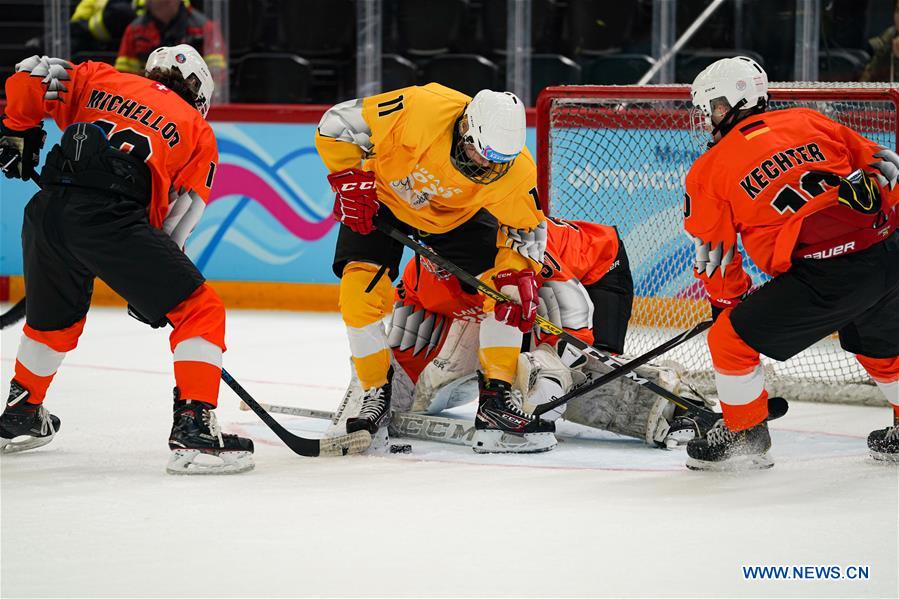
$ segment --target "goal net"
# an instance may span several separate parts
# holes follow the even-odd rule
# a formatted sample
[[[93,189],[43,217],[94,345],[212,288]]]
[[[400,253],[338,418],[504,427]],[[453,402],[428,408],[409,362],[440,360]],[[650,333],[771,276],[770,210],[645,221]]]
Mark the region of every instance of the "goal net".
[[[625,349],[631,356],[642,353],[677,333],[710,316],[709,306],[700,283],[692,276],[693,246],[682,230],[684,179],[694,160],[705,150],[708,136],[692,134],[688,86],[566,86],[547,88],[538,99],[538,189],[545,212],[553,216],[617,225],[628,254],[635,283],[634,309]],[[764,358],[769,392],[792,399],[884,405],[886,401],[851,354],[842,351],[835,336],[826,339],[784,363]],[[898,88],[858,84],[816,84],[784,83],[770,86],[770,110],[799,106],[816,109],[883,146],[896,149]],[[681,346],[667,355],[686,369],[691,383],[706,394],[714,391],[713,371],[704,335]],[[748,259],[743,264],[757,286],[768,278]]]

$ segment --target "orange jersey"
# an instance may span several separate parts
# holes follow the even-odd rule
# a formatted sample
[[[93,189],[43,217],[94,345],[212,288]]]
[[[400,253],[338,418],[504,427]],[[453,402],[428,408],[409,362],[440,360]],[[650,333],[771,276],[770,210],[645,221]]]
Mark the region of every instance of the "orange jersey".
[[[833,173],[844,177],[859,168],[871,171],[870,165],[879,160],[872,155],[881,148],[852,130],[811,109],[794,108],[763,113],[742,120],[694,163],[687,176],[684,210],[684,226],[696,245],[697,258],[694,273],[704,284],[712,302],[724,308],[751,288],[751,280],[742,267],[742,257],[736,247],[738,232],[748,256],[768,275],[775,276],[789,270],[804,220],[820,211],[837,205],[837,189],[824,183],[819,173]],[[884,190],[884,203],[894,205],[899,197]]]
[[[547,245],[539,282],[579,280],[583,285],[589,285],[597,281],[608,272],[615,260],[619,249],[617,232],[614,227],[594,223],[550,218],[547,222]],[[442,272],[426,259],[422,259],[420,268],[412,260],[408,263],[402,277],[402,290],[397,290],[397,299],[420,306],[433,313],[454,318],[481,319],[484,295],[465,293],[455,277]]]
[[[4,124],[11,129],[20,131],[39,125],[46,116],[51,117],[62,130],[75,122],[92,122],[104,129],[112,145],[144,159],[151,173],[152,196],[148,209],[150,224],[160,228],[168,212],[170,188],[178,192],[192,190],[208,203],[218,156],[214,132],[199,112],[175,93],[159,83],[141,76],[119,72],[109,65],[89,61],[65,70],[68,78],[52,79],[45,74],[36,76],[26,71],[18,72],[6,80],[7,103]],[[55,95],[48,92],[48,86],[58,87],[63,86],[58,99],[45,99]]]
[[[591,285],[603,277],[613,265],[619,250],[618,236],[614,227],[591,222],[567,220],[549,217],[547,224],[547,247],[541,274],[542,280],[555,280],[560,281],[577,279],[585,286]]]

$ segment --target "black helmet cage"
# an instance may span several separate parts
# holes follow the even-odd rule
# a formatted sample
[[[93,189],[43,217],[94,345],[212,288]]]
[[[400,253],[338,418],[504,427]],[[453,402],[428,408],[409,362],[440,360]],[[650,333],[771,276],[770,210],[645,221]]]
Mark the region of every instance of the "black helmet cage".
[[[453,140],[450,155],[451,162],[455,168],[470,180],[476,183],[486,185],[501,179],[510,169],[515,159],[504,163],[490,162],[490,166],[480,166],[469,157],[465,149],[466,144],[474,144],[474,139],[470,136],[462,136],[458,128],[463,115],[453,126]]]

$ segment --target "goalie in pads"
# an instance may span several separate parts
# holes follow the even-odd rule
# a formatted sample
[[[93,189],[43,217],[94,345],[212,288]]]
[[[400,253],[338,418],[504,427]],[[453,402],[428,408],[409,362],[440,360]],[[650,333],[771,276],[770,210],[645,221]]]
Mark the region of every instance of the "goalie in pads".
[[[455,278],[425,259],[408,264],[397,292],[388,339],[396,365],[393,380],[394,410],[433,414],[473,401],[477,396],[478,329],[483,316],[483,296],[466,292]],[[541,277],[539,313],[584,340],[617,355],[622,352],[632,303],[633,287],[625,249],[613,227],[591,223],[548,219],[548,240]],[[565,420],[639,439],[649,444],[663,444],[667,439],[674,406],[641,386],[620,379],[545,415],[553,421],[564,414]],[[554,337],[533,330],[532,351],[521,353],[513,389],[523,397],[523,407],[527,411],[610,369]],[[650,366],[639,369],[638,374],[676,391],[679,379],[675,370]]]

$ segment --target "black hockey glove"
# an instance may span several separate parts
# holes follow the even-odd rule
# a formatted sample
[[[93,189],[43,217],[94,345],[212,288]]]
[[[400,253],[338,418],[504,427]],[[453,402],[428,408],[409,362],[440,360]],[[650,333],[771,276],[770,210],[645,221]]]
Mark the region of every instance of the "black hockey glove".
[[[863,214],[875,214],[881,210],[882,201],[880,189],[875,179],[869,176],[860,169],[858,169],[845,177],[841,177],[838,194],[838,201]]]
[[[128,304],[127,311],[130,316],[139,321],[150,326],[154,329],[165,327],[169,324],[168,318],[164,316],[160,319],[156,321],[152,321],[143,315],[135,308],[130,304]]]
[[[0,169],[7,178],[18,178],[23,180],[38,179],[36,168],[40,160],[40,153],[46,139],[46,134],[41,125],[22,131],[16,131],[8,128],[0,122]]]

